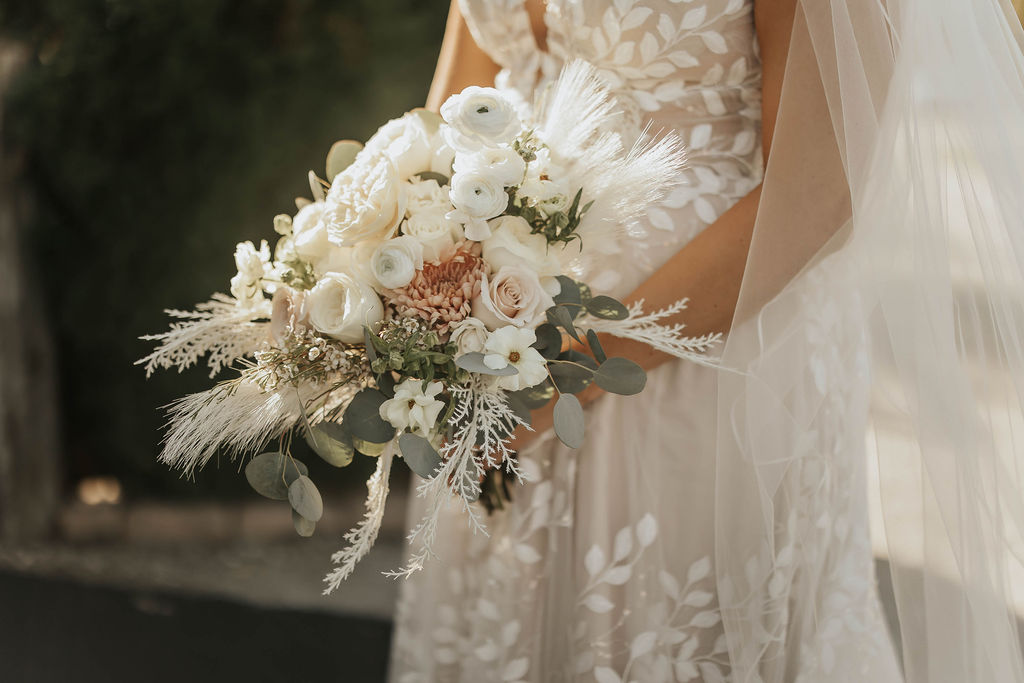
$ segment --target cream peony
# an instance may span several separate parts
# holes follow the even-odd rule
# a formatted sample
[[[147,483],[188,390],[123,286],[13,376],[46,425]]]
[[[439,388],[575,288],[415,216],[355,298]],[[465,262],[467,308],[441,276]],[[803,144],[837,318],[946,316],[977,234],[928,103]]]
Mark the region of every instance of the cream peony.
[[[404,216],[406,207],[405,184],[401,182],[394,164],[385,156],[374,157],[367,155],[364,148],[353,164],[336,176],[328,193],[323,219],[325,223],[329,240],[338,246],[352,246],[360,241],[385,239],[393,235]]]
[[[548,376],[546,360],[532,345],[536,340],[536,334],[532,329],[507,326],[494,331],[490,336],[484,348],[484,364],[495,370],[500,370],[512,365],[518,370],[518,374],[496,377],[496,386],[501,390],[516,391],[534,386],[544,381]]]
[[[410,283],[417,272],[423,268],[423,245],[415,238],[407,235],[403,235],[384,242],[376,247],[370,259],[370,271],[374,279],[382,289],[395,289],[404,287]]]
[[[494,88],[471,86],[448,98],[439,111],[449,127],[443,129],[450,144],[457,150],[474,150],[484,146],[494,146],[504,143],[509,143],[522,131],[522,125],[512,103]]]
[[[429,438],[445,403],[435,398],[443,389],[442,382],[429,382],[424,390],[424,382],[418,379],[410,378],[396,386],[394,397],[383,402],[379,409],[380,417],[397,429],[416,433]]]
[[[484,276],[480,292],[472,301],[472,316],[479,318],[491,331],[509,325],[517,327],[534,327],[541,321],[547,309],[554,305],[552,296],[544,289],[535,270],[520,264],[511,264],[503,267],[490,278]]]
[[[563,272],[557,254],[565,248],[560,245],[549,245],[544,235],[532,233],[529,223],[519,216],[501,216],[489,222],[492,234],[482,244],[484,260],[496,271],[507,265],[523,265],[532,269],[537,273],[544,288],[551,296],[556,296],[561,289],[556,277]]]
[[[477,318],[469,317],[450,326],[450,341],[457,346],[458,355],[474,352],[482,352],[489,337],[489,333],[485,325]]]
[[[503,145],[496,147],[488,147],[472,153],[457,153],[454,162],[454,171],[456,176],[461,173],[477,173],[492,178],[505,187],[516,186],[523,182],[526,169],[526,163],[520,155],[508,145]]]
[[[401,117],[390,121],[380,128],[366,143],[364,148],[367,154],[374,157],[383,155],[390,159],[395,166],[400,179],[404,180],[418,173],[431,170],[434,152],[431,137],[421,117],[412,113],[408,113]]]
[[[363,339],[363,327],[380,321],[383,316],[383,306],[380,299],[370,286],[343,273],[331,272],[319,281],[308,293],[305,299],[306,313],[312,326],[322,333],[346,343],[360,343]]]
[[[502,184],[494,178],[478,172],[455,173],[452,179],[450,197],[455,210],[447,214],[448,218],[464,225],[466,238],[475,241],[481,241],[490,236],[490,229],[486,221],[499,215],[507,209],[509,197]]]

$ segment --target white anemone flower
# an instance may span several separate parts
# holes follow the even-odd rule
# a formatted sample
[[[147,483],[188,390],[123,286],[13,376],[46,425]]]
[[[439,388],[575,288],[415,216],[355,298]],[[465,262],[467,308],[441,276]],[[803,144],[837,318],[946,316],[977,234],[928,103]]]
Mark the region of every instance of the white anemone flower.
[[[491,333],[484,347],[484,364],[495,370],[500,370],[512,365],[519,371],[516,375],[497,377],[497,388],[509,391],[516,391],[537,385],[544,381],[548,376],[546,361],[539,351],[531,346],[537,340],[534,330],[527,328],[521,328],[510,325],[499,328]]]
[[[443,389],[442,383],[437,381],[428,383],[425,390],[423,380],[409,378],[396,386],[394,397],[382,403],[379,410],[381,417],[397,429],[420,434],[428,439],[434,430],[438,417],[444,406],[443,402],[435,398]]]

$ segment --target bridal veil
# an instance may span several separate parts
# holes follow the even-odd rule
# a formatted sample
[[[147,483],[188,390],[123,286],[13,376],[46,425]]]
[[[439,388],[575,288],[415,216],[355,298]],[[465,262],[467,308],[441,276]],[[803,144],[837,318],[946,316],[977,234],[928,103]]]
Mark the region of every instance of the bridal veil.
[[[867,428],[883,482],[901,482],[881,491],[906,678],[910,683],[1024,681],[1015,608],[1024,603],[1024,174],[1024,36],[1007,0],[802,0],[797,11],[775,136],[736,316],[722,363],[741,372],[720,372],[716,544],[720,599],[736,682],[861,680],[857,662],[838,662],[828,639],[844,625],[842,605],[831,611],[821,600],[835,600],[830,554],[819,551],[843,532],[851,492],[864,488],[864,450],[822,438],[840,423]],[[871,375],[871,396],[846,396],[844,377]],[[849,437],[862,442],[863,428]]]

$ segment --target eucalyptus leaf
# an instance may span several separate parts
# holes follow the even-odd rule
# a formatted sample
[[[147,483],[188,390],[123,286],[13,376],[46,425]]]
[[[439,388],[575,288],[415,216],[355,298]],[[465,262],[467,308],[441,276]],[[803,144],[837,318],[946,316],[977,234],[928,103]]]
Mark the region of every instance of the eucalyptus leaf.
[[[333,181],[334,177],[349,167],[354,161],[358,153],[362,150],[363,146],[361,143],[350,140],[342,140],[334,143],[328,153],[326,161],[326,177],[328,181]]]
[[[578,304],[582,303],[581,296],[580,287],[577,282],[566,276],[561,275],[556,277],[561,287],[559,294],[553,298],[556,304],[566,304],[564,303]]]
[[[395,428],[380,417],[380,406],[387,400],[384,394],[377,389],[366,387],[355,395],[344,413],[342,424],[345,430],[355,438],[374,443],[386,443],[392,439],[395,433]]]
[[[440,126],[444,121],[442,117],[436,112],[423,108],[414,108],[410,113],[418,117],[423,123],[428,134],[433,135],[439,130]]]
[[[303,475],[295,479],[289,487],[287,497],[292,509],[304,518],[315,523],[321,519],[323,512],[323,503],[320,493],[315,485],[308,476]]]
[[[579,448],[583,443],[585,430],[584,415],[581,405],[576,397],[570,394],[562,394],[555,405],[553,414],[554,422],[554,428],[556,435],[565,445],[571,448]]]
[[[549,371],[559,392],[571,394],[578,393],[587,387],[593,379],[594,370],[569,362],[555,360],[548,363]]]
[[[324,190],[319,178],[314,171],[310,170],[308,176],[309,183],[313,198],[317,201],[324,201],[326,197]]]
[[[438,466],[441,462],[441,457],[426,438],[416,434],[406,432],[399,437],[399,445],[402,455],[411,470],[424,479],[433,477]]]
[[[302,462],[278,452],[267,452],[258,455],[251,459],[245,468],[245,477],[252,488],[261,495],[274,500],[286,500],[288,496],[288,488],[298,477],[308,475],[308,470]]]
[[[629,314],[628,309],[620,302],[608,296],[598,295],[588,300],[585,305],[587,312],[599,318],[611,320],[622,320],[627,318]]]
[[[416,174],[414,174],[423,180],[435,180],[440,187],[444,187],[450,183],[450,178],[442,174],[431,171],[424,171]]]
[[[311,428],[305,435],[305,440],[312,450],[324,460],[335,467],[345,467],[351,463],[355,452],[352,441],[352,436],[339,424],[332,422],[324,422]]]
[[[294,529],[300,537],[310,537],[314,534],[316,523],[303,517],[293,509],[291,512]]]
[[[604,363],[607,359],[605,352],[595,331],[591,329],[586,331],[587,342],[598,363]]]
[[[646,382],[646,373],[638,364],[628,359],[619,357],[612,357],[603,362],[594,375],[594,381],[605,391],[622,395],[632,395],[640,393],[644,389]]]
[[[528,425],[532,425],[532,414],[530,408],[523,399],[519,392],[505,394],[507,402],[512,412]]]
[[[459,367],[473,373],[497,376],[509,376],[518,374],[518,370],[514,366],[509,365],[504,368],[496,370],[489,367],[484,363],[484,354],[479,352],[471,352],[461,355],[455,359],[455,364]]]
[[[546,314],[548,319],[552,324],[560,326],[566,330],[566,332],[576,340],[582,343],[582,340],[575,328],[573,322],[574,314],[569,310],[569,306],[562,304],[547,309]]]
[[[538,350],[545,359],[550,360],[558,357],[561,352],[563,339],[561,334],[556,326],[549,323],[544,323],[537,327],[535,331],[537,337],[536,341],[532,346]]]
[[[353,437],[353,447],[360,453],[369,457],[378,457],[383,453],[389,442],[377,443],[360,439]]]
[[[555,390],[554,386],[549,379],[542,383],[529,388],[510,393],[507,395],[516,397],[524,406],[530,410],[534,410],[547,404],[555,396]]]

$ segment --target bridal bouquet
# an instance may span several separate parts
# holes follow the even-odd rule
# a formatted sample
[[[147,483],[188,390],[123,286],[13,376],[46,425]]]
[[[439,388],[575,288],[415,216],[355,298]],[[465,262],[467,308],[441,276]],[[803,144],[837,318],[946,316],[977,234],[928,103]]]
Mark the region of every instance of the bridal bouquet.
[[[335,555],[326,593],[337,587],[372,546],[381,524],[393,459],[399,455],[422,480],[417,491],[430,502],[428,515],[410,533],[418,548],[396,576],[417,570],[429,557],[441,509],[452,500],[462,503],[472,525],[484,529],[480,507],[501,506],[509,481],[522,479],[511,440],[517,427],[529,428],[531,411],[554,400],[554,432],[570,448],[582,445],[585,415],[575,395],[592,382],[609,392],[634,395],[644,388],[645,372],[629,359],[605,356],[597,333],[639,340],[675,356],[699,361],[720,336],[684,337],[681,325],[660,322],[684,309],[686,300],[652,314],[592,291],[579,277],[591,257],[619,252],[622,232],[675,183],[684,159],[680,142],[673,136],[628,147],[611,128],[615,105],[589,66],[573,63],[527,116],[495,89],[472,87],[446,101],[439,115],[418,109],[384,125],[365,145],[343,140],[330,149],[324,179],[310,171],[311,199],[297,199],[298,213],[274,218],[277,245],[239,243],[229,295],[218,294],[192,312],[168,311],[177,320],[166,333],[145,337],[160,344],[143,362],[147,369],[189,367],[205,354],[212,376],[232,365],[238,374],[172,404],[161,460],[190,474],[220,451],[235,457],[259,452],[245,466],[245,477],[260,495],[289,502],[296,532],[310,536],[324,509],[319,491],[290,447],[298,435],[327,463],[344,468],[358,453],[379,459],[368,484],[367,515],[345,538],[349,545]]]

